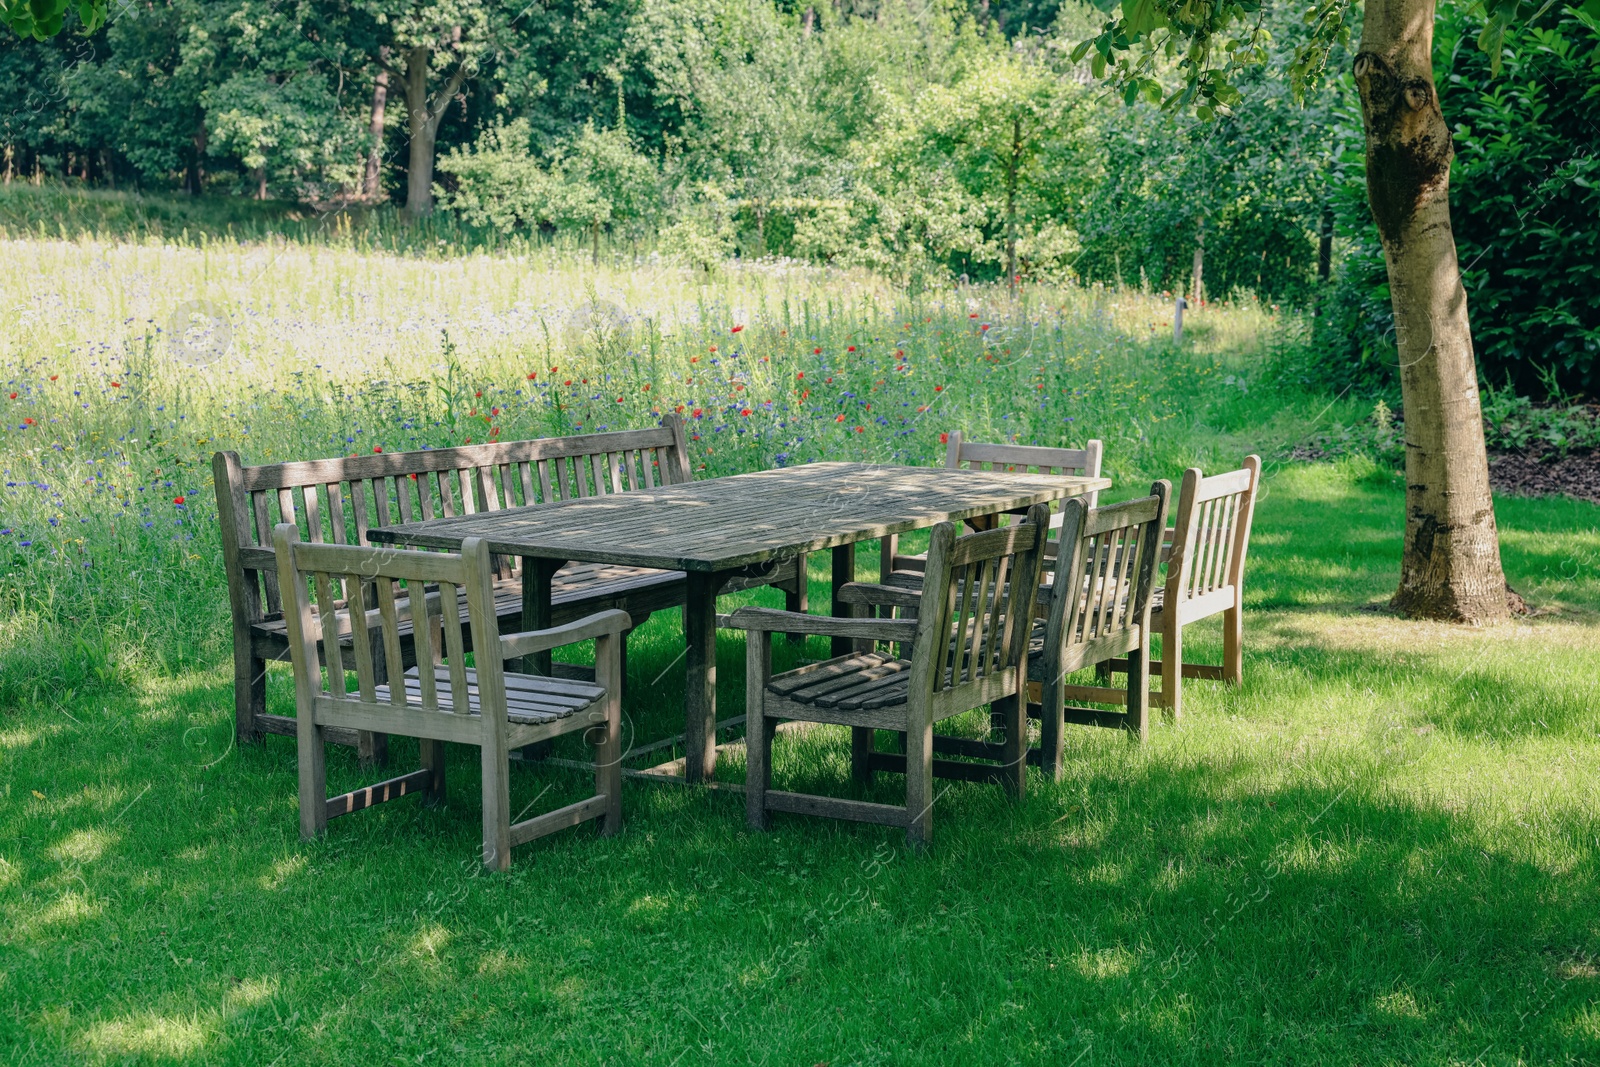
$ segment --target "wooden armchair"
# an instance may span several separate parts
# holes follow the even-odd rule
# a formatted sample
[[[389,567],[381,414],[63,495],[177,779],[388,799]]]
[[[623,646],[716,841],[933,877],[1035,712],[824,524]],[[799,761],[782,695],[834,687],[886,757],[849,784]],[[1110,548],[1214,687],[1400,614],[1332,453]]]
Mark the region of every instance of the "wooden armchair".
[[[301,834],[306,839],[324,832],[329,819],[417,791],[436,801],[444,795],[444,742],[476,744],[482,753],[483,863],[492,869],[507,870],[513,846],[586,820],[600,818],[607,835],[620,827],[620,642],[632,623],[627,613],[613,608],[555,628],[501,637],[494,601],[494,562],[485,542],[468,538],[460,555],[302,542],[294,524],[278,524],[272,538],[295,678]],[[508,750],[581,729],[596,747],[596,789],[592,797],[514,824],[509,813]],[[422,769],[335,798],[326,797],[325,734],[334,728],[420,738]],[[593,638],[596,642],[596,682],[506,673],[505,661]],[[373,609],[347,611],[350,645],[341,643],[340,627],[321,624],[337,618],[335,600],[351,605],[376,604]],[[386,673],[385,664],[402,664],[401,631],[415,639],[415,667]],[[460,601],[464,594],[476,669],[467,667]],[[351,657],[358,682],[355,693],[347,688]]]
[[[948,436],[945,467],[953,469],[990,470],[1019,470],[1048,474],[1100,477],[1103,446],[1099,439],[1089,440],[1084,450],[965,442],[960,431],[953,431]],[[926,565],[926,555],[903,555],[898,552],[898,537],[891,535],[880,540],[880,575],[885,582],[896,571],[921,572]],[[1098,490],[1081,497],[1092,507],[1097,502]],[[1051,521],[1051,527],[1060,527],[1059,513]]]
[[[1261,467],[1260,457],[1250,454],[1238,470],[1206,477],[1198,467],[1186,470],[1180,487],[1173,528],[1167,532],[1166,576],[1153,601],[1151,627],[1162,639],[1162,658],[1149,666],[1161,676],[1161,689],[1150,696],[1176,720],[1181,716],[1182,678],[1204,678],[1239,684],[1242,680],[1242,596],[1244,568]],[[1223,614],[1223,663],[1219,666],[1183,662],[1182,630],[1188,623]],[[1127,670],[1126,661],[1116,660],[1112,669]]]
[[[746,720],[747,772],[747,822],[764,830],[770,809],[901,826],[914,844],[927,844],[931,835],[934,776],[1001,781],[1015,794],[1025,787],[1023,688],[1026,684],[1029,634],[1049,516],[1048,507],[1038,504],[1021,524],[959,537],[952,522],[934,526],[922,591],[854,582],[839,591],[844,603],[874,605],[886,612],[915,607],[917,618],[827,618],[763,608],[742,608],[729,617],[726,625],[748,631]],[[856,777],[865,779],[875,768],[906,773],[905,807],[770,790],[772,736],[779,719],[852,726],[852,754]],[[1008,738],[999,766],[934,759],[933,724],[987,704],[1006,709]],[[775,632],[831,635],[858,641],[853,653],[772,676],[770,635]],[[874,752],[873,731],[883,729],[906,735],[905,755]],[[876,641],[898,646],[899,656],[874,648]]]
[[[1046,618],[1042,627],[1035,627],[1029,660],[1030,700],[1035,700],[1041,721],[1040,763],[1052,780],[1060,777],[1063,754],[1063,731],[1065,722],[1124,728],[1141,741],[1148,733],[1147,682],[1153,587],[1171,484],[1156,481],[1149,496],[1102,508],[1090,508],[1078,499],[1065,503],[1053,581],[1041,588],[1036,610]],[[1085,667],[1104,664],[1120,656],[1128,676],[1127,689],[1066,684],[1066,676]],[[1122,710],[1098,710],[1065,703],[1070,700],[1122,706]]]

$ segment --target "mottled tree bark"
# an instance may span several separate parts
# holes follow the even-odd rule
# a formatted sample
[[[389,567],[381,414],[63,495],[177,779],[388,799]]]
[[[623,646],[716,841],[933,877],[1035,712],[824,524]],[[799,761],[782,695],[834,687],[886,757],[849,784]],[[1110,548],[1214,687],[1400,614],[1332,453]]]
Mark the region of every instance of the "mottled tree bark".
[[[444,110],[450,100],[459,90],[467,74],[466,65],[459,65],[443,89],[430,100],[428,88],[432,50],[425,45],[410,49],[406,56],[405,85],[408,114],[409,143],[406,212],[414,219],[432,213],[434,205],[432,186],[438,126]],[[455,32],[455,38],[459,38],[459,27]]]
[[[385,117],[389,77],[387,65],[389,49],[385,46],[379,48],[379,66],[376,76],[369,123],[369,134],[371,142],[363,180],[363,198],[371,203],[377,201],[382,195],[381,171]]]
[[[1354,71],[1362,99],[1369,199],[1385,253],[1395,321],[1404,412],[1406,456],[1406,521],[1400,584],[1391,604],[1403,616],[1487,623],[1507,617],[1509,609],[1488,479],[1487,457],[1467,309],[1450,219],[1448,184],[1454,144],[1438,103],[1432,72],[1434,0],[1369,0]]]

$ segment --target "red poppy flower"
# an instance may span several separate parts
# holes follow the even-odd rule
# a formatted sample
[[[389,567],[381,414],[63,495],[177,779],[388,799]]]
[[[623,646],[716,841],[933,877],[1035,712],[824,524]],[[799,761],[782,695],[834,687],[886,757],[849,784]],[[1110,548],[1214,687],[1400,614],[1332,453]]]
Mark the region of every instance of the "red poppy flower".
[[[9,399],[14,400],[18,398],[18,393],[13,392],[9,394]]]
[[[173,504],[180,506],[184,505],[185,501],[185,497],[181,495],[173,498]]]
[[[855,432],[860,433],[864,432],[864,426],[858,425],[855,428]]]
[[[841,423],[845,421],[845,416],[842,414],[837,414],[835,421]]]
[[[698,407],[692,410],[692,417],[697,419],[702,417],[703,409]]]
[[[564,385],[567,386],[571,386],[573,382],[569,379],[570,380],[565,380]]]
[[[31,426],[35,424],[35,420],[31,417],[28,417],[23,420],[25,425]]]
[[[58,375],[50,375],[48,379],[52,382],[58,380]],[[1274,310],[1276,310],[1276,306],[1274,306]]]
[[[643,391],[648,391],[652,388],[650,383],[646,383],[642,388]]]
[[[383,450],[381,445],[376,445],[372,447],[375,454],[382,453]]]
[[[804,373],[803,371],[796,374],[797,379],[804,379]]]
[[[676,413],[681,413],[685,410],[685,406],[680,404],[675,409]]]
[[[475,397],[480,398],[483,396],[482,391],[475,391]]]
[[[714,353],[718,351],[718,349],[716,345],[709,346],[709,352]]]
[[[947,432],[945,433],[940,433],[939,440],[941,444],[947,444],[949,436]]]
[[[847,347],[847,352],[855,352],[857,349],[855,345],[851,345]]]
[[[491,414],[496,416],[500,413],[500,409],[497,407],[491,407]]]
[[[935,392],[941,392],[944,386],[941,385],[935,385]]]
[[[114,388],[121,388],[121,382],[113,381],[109,384]]]
[[[822,353],[822,349],[819,347],[813,349],[813,355],[819,355]]]
[[[734,325],[731,329],[731,333],[736,333],[740,332],[745,328],[743,324]]]
[[[752,409],[748,408],[743,408],[740,412],[741,416],[749,417],[752,413]]]
[[[693,363],[697,363],[700,357],[696,356],[692,356],[690,362]]]

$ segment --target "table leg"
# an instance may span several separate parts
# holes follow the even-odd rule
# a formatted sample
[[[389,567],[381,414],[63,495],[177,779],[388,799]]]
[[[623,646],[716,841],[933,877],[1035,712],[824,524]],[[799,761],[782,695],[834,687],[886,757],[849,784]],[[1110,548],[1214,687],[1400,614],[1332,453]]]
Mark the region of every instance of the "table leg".
[[[566,561],[529,557],[522,557],[522,609],[521,628],[525,631],[548,629],[552,624],[552,581],[554,575]],[[520,666],[515,669],[522,673],[548,676],[552,674],[552,655],[548,651],[521,658]]]
[[[686,670],[685,779],[693,784],[714,778],[716,760],[715,737],[716,709],[716,594],[722,582],[720,575],[690,572],[687,576],[687,593],[684,617],[686,644]]]
[[[833,547],[832,554],[832,616],[838,618],[855,617],[855,606],[840,603],[838,593],[842,586],[855,580],[856,545],[852,543]],[[849,638],[833,637],[831,647],[831,655],[836,656],[845,655],[853,651],[853,641]]]

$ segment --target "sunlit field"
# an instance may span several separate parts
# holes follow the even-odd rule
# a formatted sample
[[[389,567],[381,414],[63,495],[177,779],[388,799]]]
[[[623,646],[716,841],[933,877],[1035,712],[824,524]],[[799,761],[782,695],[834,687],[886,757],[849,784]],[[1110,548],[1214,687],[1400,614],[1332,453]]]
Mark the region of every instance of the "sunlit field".
[[[1596,1063],[1600,1050],[1600,507],[1558,498],[1497,501],[1508,576],[1536,614],[1491,630],[1404,623],[1379,611],[1398,577],[1403,479],[1370,459],[1289,463],[1294,444],[1367,411],[1280,382],[1278,356],[1303,335],[1299,315],[1248,302],[1192,310],[1176,345],[1167,295],[1126,290],[956,288],[905,293],[871,277],[783,263],[731,264],[712,274],[612,255],[597,265],[550,250],[460,255],[376,252],[333,234],[307,242],[13,236],[1,242],[0,413],[0,1061],[8,1063],[970,1063]],[[1183,723],[1158,725],[1144,747],[1106,730],[1070,729],[1066,777],[1010,804],[992,787],[958,783],[939,795],[933,850],[917,856],[893,830],[779,815],[767,836],[744,831],[742,797],[629,780],[621,836],[568,832],[517,850],[509,876],[484,876],[478,863],[477,755],[452,751],[449,804],[437,810],[402,801],[336,821],[324,841],[298,841],[293,741],[234,746],[228,614],[208,462],[223,447],[253,463],[646,426],[668,411],[685,415],[699,477],[827,458],[935,465],[944,433],[1055,446],[1102,438],[1116,498],[1193,464],[1219,470],[1256,451],[1268,464],[1249,557],[1244,686],[1190,682]],[[625,709],[630,738],[645,741],[682,727],[681,624],[662,611],[632,641]],[[799,788],[849,789],[843,734],[823,728],[777,746],[775,778]],[[552,766],[516,766],[512,807],[582,795],[584,777]],[[721,707],[736,715],[743,699],[743,637],[719,637]],[[367,781],[352,752],[329,756],[332,789]],[[1186,633],[1196,659],[1217,661],[1221,634],[1203,623]],[[287,667],[272,668],[269,710],[293,708]],[[416,746],[396,740],[393,761],[407,766]],[[819,560],[811,602],[828,598]],[[772,590],[731,598],[778,605]]]

